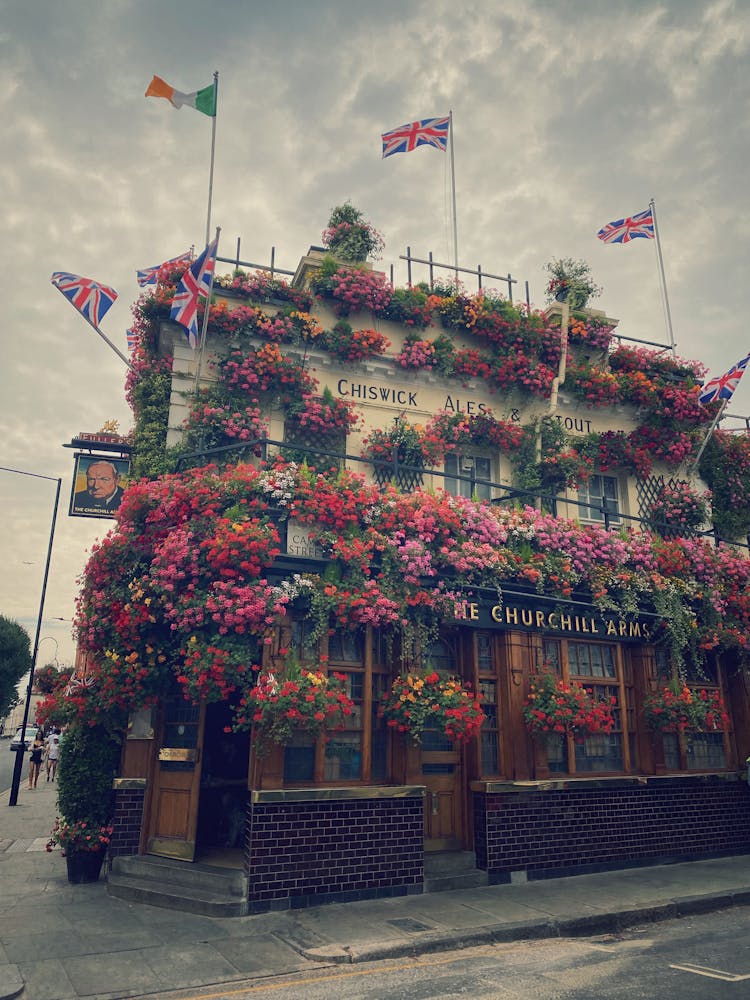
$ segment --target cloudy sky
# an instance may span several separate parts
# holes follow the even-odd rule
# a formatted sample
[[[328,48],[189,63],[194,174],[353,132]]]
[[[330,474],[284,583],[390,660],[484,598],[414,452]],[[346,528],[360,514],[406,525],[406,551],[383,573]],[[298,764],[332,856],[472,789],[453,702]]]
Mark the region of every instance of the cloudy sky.
[[[58,269],[97,279],[120,292],[101,328],[124,352],[131,305],[138,295],[134,271],[204,243],[212,122],[197,112],[143,96],[153,73],[184,92],[200,89],[220,71],[212,223],[223,228],[219,255],[233,256],[240,237],[242,259],[266,264],[275,246],[277,265],[290,269],[319,237],[333,206],[350,199],[385,237],[384,270],[395,264],[396,284],[406,283],[401,253],[452,261],[449,157],[429,148],[381,160],[380,133],[409,121],[453,112],[459,264],[529,281],[533,303],[544,304],[544,263],[557,256],[585,258],[605,293],[594,304],[619,320],[622,334],[661,343],[668,340],[653,241],[606,247],[594,235],[604,223],[643,210],[655,198],[677,352],[720,373],[747,353],[747,265],[750,236],[749,188],[750,5],[744,0],[349,0],[109,0],[105,2],[0,0],[0,169],[6,285],[0,332],[0,466],[51,477],[50,481],[0,471],[0,613],[36,628],[57,476],[63,485],[43,625],[39,661],[72,662],[70,623],[78,575],[105,522],[67,516],[73,456],[62,444],[115,418],[126,432],[132,421],[123,393],[124,365],[49,283]],[[734,415],[750,414],[749,376],[731,404]]]

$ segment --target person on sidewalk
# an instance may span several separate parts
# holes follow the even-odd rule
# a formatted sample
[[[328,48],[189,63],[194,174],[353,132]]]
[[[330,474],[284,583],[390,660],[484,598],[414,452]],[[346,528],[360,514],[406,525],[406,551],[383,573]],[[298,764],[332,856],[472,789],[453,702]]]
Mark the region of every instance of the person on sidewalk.
[[[56,772],[58,763],[59,755],[60,733],[59,729],[54,728],[48,736],[46,742],[46,767],[47,781],[55,781]]]
[[[44,747],[40,733],[37,730],[37,734],[32,745],[30,754],[29,765],[28,785],[29,789],[36,788],[41,767]]]

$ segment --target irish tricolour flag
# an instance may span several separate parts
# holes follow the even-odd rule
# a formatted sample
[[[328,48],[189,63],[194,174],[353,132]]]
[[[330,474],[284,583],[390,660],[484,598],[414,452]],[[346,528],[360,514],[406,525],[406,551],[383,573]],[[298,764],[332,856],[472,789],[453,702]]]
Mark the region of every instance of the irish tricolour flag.
[[[216,113],[216,87],[214,83],[207,87],[192,93],[184,93],[175,89],[158,76],[154,76],[145,93],[146,97],[152,96],[166,98],[175,108],[180,109],[183,105],[189,106],[213,118]]]

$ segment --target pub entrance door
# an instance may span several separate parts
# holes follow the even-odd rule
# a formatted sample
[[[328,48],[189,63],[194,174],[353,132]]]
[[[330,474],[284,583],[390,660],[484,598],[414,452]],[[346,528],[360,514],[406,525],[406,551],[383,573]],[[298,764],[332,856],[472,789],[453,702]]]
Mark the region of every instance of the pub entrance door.
[[[157,736],[159,749],[156,762],[150,801],[146,849],[147,853],[188,861],[194,861],[201,774],[201,752],[205,719],[206,704],[193,705],[181,698],[162,702],[160,723]]]
[[[463,814],[463,767],[462,752],[459,747],[434,730],[427,730],[423,733],[421,756],[422,783],[426,786],[425,805],[425,852],[433,852],[463,849],[464,843]]]

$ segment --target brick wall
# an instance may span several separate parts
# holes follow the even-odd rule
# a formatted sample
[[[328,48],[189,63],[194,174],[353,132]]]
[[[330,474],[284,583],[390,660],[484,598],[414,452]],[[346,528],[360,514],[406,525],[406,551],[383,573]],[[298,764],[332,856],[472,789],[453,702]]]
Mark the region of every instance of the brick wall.
[[[116,788],[114,793],[115,801],[115,810],[113,822],[114,832],[109,848],[109,856],[138,854],[145,795],[145,788]]]
[[[491,883],[509,882],[512,871],[525,871],[530,880],[693,858],[750,852],[750,790],[744,782],[728,781],[716,776],[646,779],[644,785],[632,782],[611,788],[602,787],[474,793],[475,845],[478,867],[488,871]]]
[[[424,879],[423,818],[423,800],[421,796],[399,798],[363,799],[351,798],[251,803],[246,855],[250,886],[250,912],[302,907],[324,903],[391,896],[422,892]]]

